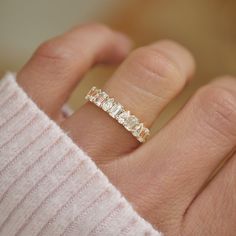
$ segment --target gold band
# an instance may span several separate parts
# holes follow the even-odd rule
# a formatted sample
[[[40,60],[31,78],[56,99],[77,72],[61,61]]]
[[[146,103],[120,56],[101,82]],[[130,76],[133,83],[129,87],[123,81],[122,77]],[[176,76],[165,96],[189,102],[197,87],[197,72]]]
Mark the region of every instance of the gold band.
[[[112,117],[125,127],[128,131],[132,133],[132,135],[136,137],[139,142],[145,142],[150,133],[149,129],[145,127],[143,123],[140,123],[138,118],[132,114],[131,113],[130,111],[124,109],[124,107],[119,103],[114,100],[114,98],[110,98],[108,94],[100,89],[95,88],[97,87],[92,87],[86,96],[85,99],[93,103],[104,110],[105,111]]]

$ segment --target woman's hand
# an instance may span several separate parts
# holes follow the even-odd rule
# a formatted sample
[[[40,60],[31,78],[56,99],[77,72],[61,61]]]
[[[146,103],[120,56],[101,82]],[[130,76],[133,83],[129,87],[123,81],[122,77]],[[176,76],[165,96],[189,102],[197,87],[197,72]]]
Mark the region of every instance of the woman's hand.
[[[63,118],[61,112],[62,105],[66,102],[76,85],[90,68],[96,64],[121,62],[129,53],[131,45],[130,40],[121,34],[98,24],[90,24],[81,26],[63,35],[50,40],[39,47],[31,59],[18,74],[18,82],[40,107],[66,131],[80,147],[86,151],[114,184],[134,206],[137,211],[166,235],[222,235],[226,236],[235,235],[236,229],[235,221],[236,217],[236,158],[233,153],[236,142],[236,80],[228,76],[218,79],[198,90],[179,113],[156,135],[141,146],[135,138],[113,119],[109,117],[106,113],[92,104],[87,103],[70,117]],[[104,86],[104,90],[122,104],[142,121],[148,128],[155,121],[162,110],[182,89],[194,72],[194,61],[190,53],[184,48],[176,43],[169,41],[160,41],[133,51],[122,64],[117,71]]]

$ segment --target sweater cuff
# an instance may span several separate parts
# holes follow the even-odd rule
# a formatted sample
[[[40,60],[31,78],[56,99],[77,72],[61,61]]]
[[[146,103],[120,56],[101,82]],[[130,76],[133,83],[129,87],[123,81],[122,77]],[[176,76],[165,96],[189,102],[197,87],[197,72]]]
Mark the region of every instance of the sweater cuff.
[[[89,157],[65,134],[63,130],[42,111],[36,105],[17,84],[13,74],[8,73],[1,82],[0,87],[0,183],[0,235],[31,235],[82,235],[98,236],[129,235],[162,235],[136,213],[130,204],[110,182]]]

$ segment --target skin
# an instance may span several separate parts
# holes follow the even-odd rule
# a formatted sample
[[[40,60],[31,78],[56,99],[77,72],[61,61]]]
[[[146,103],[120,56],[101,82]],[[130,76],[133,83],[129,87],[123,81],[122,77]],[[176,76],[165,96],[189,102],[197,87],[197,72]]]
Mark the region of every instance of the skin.
[[[103,111],[92,104],[88,102],[71,116],[66,118],[61,115],[61,107],[67,100],[73,90],[90,68],[101,63],[122,63],[109,81],[105,84],[103,89],[143,121],[146,126],[150,127],[162,110],[184,87],[193,74],[195,66],[193,57],[185,48],[174,42],[167,40],[157,42],[130,52],[132,43],[127,37],[100,24],[87,24],[75,28],[69,32],[48,41],[41,45],[29,61],[18,74],[18,82],[38,105],[42,109],[70,135],[77,144],[89,154],[110,180],[126,197],[140,214],[167,236],[178,235],[186,236],[213,235],[234,236],[236,231],[236,157],[234,153],[236,141],[236,80],[230,76],[224,76],[199,89],[171,121],[149,140],[142,145],[128,132],[120,125]]]

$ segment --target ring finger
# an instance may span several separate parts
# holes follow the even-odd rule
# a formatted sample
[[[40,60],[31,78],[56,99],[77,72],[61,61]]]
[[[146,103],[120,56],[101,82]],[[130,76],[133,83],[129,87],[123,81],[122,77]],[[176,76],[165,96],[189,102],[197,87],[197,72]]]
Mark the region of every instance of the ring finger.
[[[108,94],[123,105],[128,110],[142,121],[146,127],[150,127],[158,115],[168,102],[182,90],[187,80],[192,74],[194,70],[194,61],[190,53],[184,48],[178,44],[170,41],[161,41],[154,44],[135,50],[125,61],[109,81],[105,84],[104,89]],[[90,103],[86,103],[81,109],[64,122],[64,128],[69,131],[77,143],[92,156],[100,162],[104,162],[125,153],[129,152],[138,146],[139,142],[117,122],[112,119],[103,111]]]

